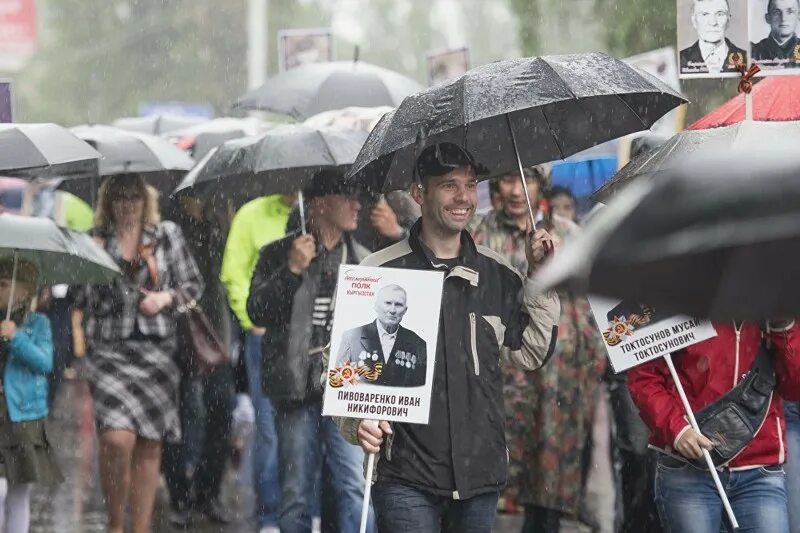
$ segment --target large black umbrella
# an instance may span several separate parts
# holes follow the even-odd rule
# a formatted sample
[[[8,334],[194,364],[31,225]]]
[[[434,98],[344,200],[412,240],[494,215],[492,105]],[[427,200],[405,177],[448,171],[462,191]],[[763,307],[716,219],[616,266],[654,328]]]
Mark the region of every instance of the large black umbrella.
[[[124,174],[135,174],[144,176],[148,182],[162,192],[169,193],[180,181],[184,174],[192,168],[194,162],[190,156],[166,140],[155,136],[128,131],[109,126],[96,125],[94,126],[80,126],[70,129],[74,134],[94,147],[101,155],[99,173],[101,177]],[[74,194],[88,201],[92,200],[96,189],[99,184],[96,180],[63,180],[57,188]]]
[[[583,234],[565,245],[537,279],[544,287],[567,286],[600,294],[642,302],[667,310],[714,319],[763,319],[771,317],[800,315],[800,285],[795,281],[800,265],[800,157],[795,144],[770,147],[777,139],[766,139],[749,150],[725,151],[709,156],[694,158],[654,180],[641,180],[628,186],[588,223]]]
[[[312,63],[296,67],[271,78],[262,86],[245,94],[234,103],[233,108],[267,111],[291,116],[297,119],[304,119],[321,112],[353,106],[365,107],[396,106],[407,96],[424,88],[419,83],[396,72],[360,61],[340,61],[338,62]]]
[[[348,175],[372,189],[386,191],[405,188],[412,181],[416,157],[421,147],[440,142],[453,142],[467,149],[487,171],[487,177],[519,170],[520,165],[526,166],[562,159],[599,143],[634,132],[646,129],[667,112],[685,101],[679,94],[657,79],[619,60],[601,53],[526,58],[495,62],[471,70],[461,77],[440,86],[430,88],[406,98],[396,110],[384,116],[372,132]]]
[[[676,135],[654,150],[640,154],[634,158],[591,196],[594,200],[605,203],[634,180],[642,178],[654,178],[665,172],[678,167],[685,162],[686,158],[705,150],[729,150],[744,157],[754,146],[775,140],[786,141],[791,139],[800,144],[800,122],[773,122],[745,121],[732,125],[719,128],[700,130],[687,130]]]
[[[312,127],[300,124],[275,126],[259,137],[247,137],[228,141],[206,155],[184,179],[176,189],[174,194],[191,193],[198,196],[226,198],[239,205],[250,199],[269,194],[291,194],[299,191],[319,170],[337,168],[344,171],[352,164],[367,135],[365,132]]]
[[[86,143],[59,125],[47,123],[39,124],[24,124],[10,123],[0,125],[0,175],[28,178],[47,178],[57,176],[86,176],[97,175],[99,153]]]

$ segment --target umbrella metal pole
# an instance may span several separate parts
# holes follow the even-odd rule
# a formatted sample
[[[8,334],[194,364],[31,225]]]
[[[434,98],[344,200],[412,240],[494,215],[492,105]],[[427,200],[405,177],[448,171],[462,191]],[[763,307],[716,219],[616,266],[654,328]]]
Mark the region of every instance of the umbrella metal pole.
[[[375,459],[376,454],[372,453],[368,457],[367,468],[365,480],[364,501],[363,499],[360,527],[360,533],[366,533],[369,515],[369,507],[372,481]]]
[[[306,227],[306,222],[304,206],[304,197],[302,191],[298,191],[298,206],[300,218],[301,227],[301,231],[304,236],[307,232]]]
[[[710,473],[713,479],[726,512],[734,529],[738,529],[739,525],[737,521],[714,464],[708,450],[703,449],[703,455]],[[669,353],[663,356],[668,367],[689,420],[691,426],[693,430],[700,434],[701,432],[685,393],[684,389],[675,369],[671,355]]]
[[[514,132],[511,123],[509,114],[506,113],[506,119],[515,155],[527,205],[531,224],[531,230],[536,231],[536,227],[535,214],[530,199],[527,183]]]
[[[9,321],[11,318],[12,304],[14,300],[16,283],[16,279],[18,263],[18,254],[16,249],[13,254],[12,274],[10,291],[9,300],[7,306],[5,321]]]

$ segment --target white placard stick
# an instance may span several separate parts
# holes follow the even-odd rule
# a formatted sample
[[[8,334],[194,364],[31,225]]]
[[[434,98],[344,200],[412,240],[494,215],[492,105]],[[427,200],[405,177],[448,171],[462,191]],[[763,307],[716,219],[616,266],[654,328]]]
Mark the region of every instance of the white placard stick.
[[[712,459],[707,449],[703,449],[703,454],[710,473],[713,479],[727,514],[734,529],[738,529],[739,526]],[[687,398],[681,382],[678,376],[672,360],[671,354],[665,354],[664,358],[668,367],[690,422],[691,427],[699,434],[701,433],[700,429]]]
[[[366,533],[368,523],[371,491],[372,480],[374,468],[375,454],[371,453],[368,457],[366,476],[365,481],[366,481],[364,493],[360,526],[360,533]]]

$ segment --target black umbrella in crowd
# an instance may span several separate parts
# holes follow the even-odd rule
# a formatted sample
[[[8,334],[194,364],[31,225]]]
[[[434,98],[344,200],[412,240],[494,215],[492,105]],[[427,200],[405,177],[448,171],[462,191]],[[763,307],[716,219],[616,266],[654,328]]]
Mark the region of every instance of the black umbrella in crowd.
[[[80,126],[70,129],[74,134],[94,147],[101,155],[99,177],[126,174],[135,174],[144,176],[150,184],[163,193],[169,193],[180,181],[184,174],[190,170],[194,163],[190,156],[166,140],[155,136],[127,131],[109,126],[94,125],[96,126]],[[57,188],[71,193],[93,203],[96,188],[100,185],[95,179],[89,180],[63,180]]]
[[[767,122],[746,121],[720,128],[700,130],[688,130],[675,135],[655,150],[640,154],[621,169],[605,184],[591,196],[596,201],[606,203],[634,180],[645,178],[654,178],[685,163],[686,159],[694,154],[709,150],[729,150],[743,158],[745,153],[750,153],[753,146],[758,146],[766,141],[793,139],[800,143],[800,122]]]
[[[26,124],[10,123],[0,125],[0,174],[30,179],[37,178],[47,178],[56,176],[75,177],[97,175],[100,154],[89,145],[61,126],[47,123],[39,124]]]
[[[686,100],[660,80],[601,52],[576,55],[551,56],[500,61],[472,69],[461,77],[440,86],[430,88],[406,98],[396,110],[384,116],[369,136],[349,175],[371,189],[386,191],[406,188],[413,179],[414,163],[421,148],[439,142],[454,142],[470,152],[489,177],[513,171],[521,173],[520,167],[561,159],[602,142],[648,128],[667,112]]]
[[[292,194],[300,191],[317,172],[327,169],[337,169],[344,171],[352,164],[367,135],[365,132],[312,127],[300,124],[275,126],[259,137],[249,137],[228,141],[207,154],[184,179],[175,191],[176,195],[190,193],[196,196],[228,198],[236,205],[240,205],[250,199],[269,194]]]
[[[234,108],[265,111],[292,116],[297,119],[304,119],[324,111],[354,106],[365,107],[396,106],[407,96],[424,88],[419,83],[394,71],[359,61],[339,61],[333,62],[305,64],[284,72],[267,80],[264,85],[240,97],[234,104]]]
[[[581,236],[566,244],[537,279],[544,287],[567,286],[609,296],[644,302],[664,309],[717,320],[736,319],[760,319],[800,315],[800,286],[795,282],[800,266],[800,156],[796,142],[774,147],[775,138],[765,138],[745,150],[730,150],[692,158],[654,180],[640,180],[626,188],[589,222]]]

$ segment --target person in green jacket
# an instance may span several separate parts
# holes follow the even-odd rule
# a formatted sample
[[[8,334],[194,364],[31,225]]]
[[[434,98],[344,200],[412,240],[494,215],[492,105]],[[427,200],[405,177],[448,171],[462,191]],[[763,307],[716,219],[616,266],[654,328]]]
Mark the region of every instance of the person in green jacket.
[[[252,275],[258,260],[260,249],[265,245],[284,236],[289,215],[295,202],[295,195],[272,195],[253,200],[242,206],[233,218],[226,243],[220,275],[221,280],[226,289],[229,304],[246,338],[243,345],[243,353],[247,370],[249,394],[256,413],[256,428],[252,450],[254,483],[256,498],[256,515],[259,529],[264,532],[277,532],[280,491],[278,480],[277,455],[277,439],[271,402],[264,394],[261,387],[261,338],[264,333],[263,328],[255,328],[249,318],[246,309]]]

